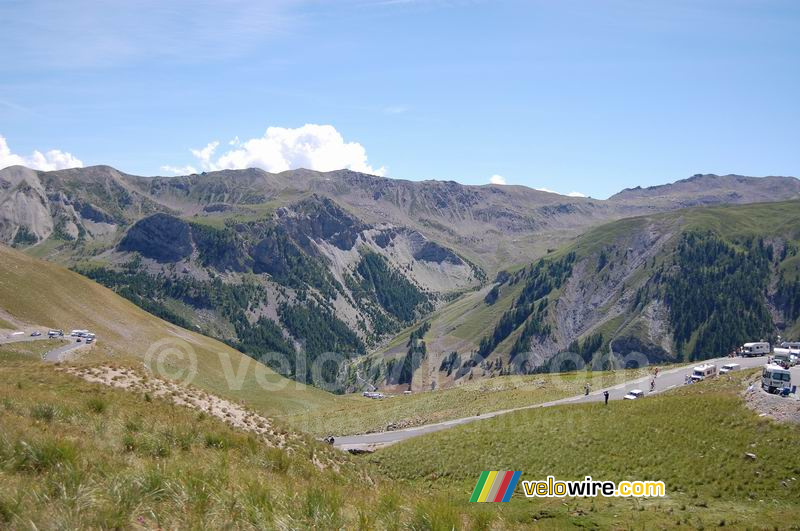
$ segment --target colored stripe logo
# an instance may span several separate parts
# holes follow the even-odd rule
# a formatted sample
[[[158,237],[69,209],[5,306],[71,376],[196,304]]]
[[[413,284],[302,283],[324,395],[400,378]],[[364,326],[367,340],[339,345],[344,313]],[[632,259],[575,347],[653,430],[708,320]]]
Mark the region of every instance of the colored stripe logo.
[[[516,487],[521,475],[521,471],[483,471],[470,498],[469,502],[508,502]]]

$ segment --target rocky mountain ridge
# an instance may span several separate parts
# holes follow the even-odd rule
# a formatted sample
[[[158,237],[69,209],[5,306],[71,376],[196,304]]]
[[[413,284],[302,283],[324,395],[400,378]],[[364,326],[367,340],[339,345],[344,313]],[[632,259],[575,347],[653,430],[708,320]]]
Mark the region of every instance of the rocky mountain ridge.
[[[800,181],[793,178],[700,175],[668,185],[624,190],[607,200],[567,197],[517,186],[467,186],[449,181],[402,181],[348,171],[320,172],[301,170],[272,174],[257,169],[224,171],[176,177],[137,177],[103,166],[48,172],[12,167],[0,170],[0,240],[35,255],[68,265],[112,288],[159,316],[224,340],[253,356],[275,350],[296,358],[298,352],[310,353],[311,358],[330,350],[347,350],[350,356],[374,351],[387,362],[407,355],[403,337],[388,341],[405,327],[408,334],[437,307],[424,341],[431,360],[459,355],[458,372],[462,376],[537,370],[557,351],[611,323],[621,330],[640,321],[652,332],[646,342],[641,334],[604,336],[604,346],[620,352],[635,345],[653,358],[671,359],[680,354],[672,346],[663,297],[649,302],[635,313],[648,319],[631,318],[630,301],[646,275],[642,265],[662,255],[673,234],[658,221],[641,230],[633,219],[620,221],[622,240],[609,247],[611,268],[601,268],[580,252],[564,278],[540,275],[534,266],[562,255],[559,249],[601,240],[593,229],[613,220],[689,207],[793,199],[800,195]],[[504,318],[506,329],[487,348],[482,342]],[[539,298],[521,300],[520,291],[532,281]],[[544,308],[538,283],[552,283]],[[307,380],[294,365],[286,373]],[[417,382],[440,376],[435,368]],[[531,355],[526,364],[519,362],[522,350]],[[440,311],[448,314],[440,326],[436,316]],[[403,374],[413,372],[406,362]],[[604,324],[592,320],[604,315]]]

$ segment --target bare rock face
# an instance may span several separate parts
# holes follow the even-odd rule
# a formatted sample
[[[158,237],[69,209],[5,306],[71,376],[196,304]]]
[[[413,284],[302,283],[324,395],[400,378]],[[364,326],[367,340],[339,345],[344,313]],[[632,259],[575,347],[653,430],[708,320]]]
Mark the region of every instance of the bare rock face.
[[[127,252],[137,252],[143,256],[161,262],[175,262],[189,257],[193,249],[192,245],[191,230],[189,224],[175,217],[166,214],[158,213],[143,219],[134,224],[119,244],[118,249]]]
[[[345,211],[328,198],[316,196],[282,209],[277,212],[278,222],[285,227],[288,233],[308,252],[314,252],[310,242],[320,239],[332,244],[344,251],[352,249],[358,239],[361,232],[368,228],[365,224]]]
[[[415,259],[428,262],[440,263],[444,262],[455,265],[463,265],[464,263],[453,251],[438,244],[432,241],[426,241],[414,255]]]
[[[47,199],[44,188],[39,180],[35,171],[19,166],[13,166],[0,171],[0,240],[10,243],[36,243],[48,237],[53,231],[53,219],[49,211]]]

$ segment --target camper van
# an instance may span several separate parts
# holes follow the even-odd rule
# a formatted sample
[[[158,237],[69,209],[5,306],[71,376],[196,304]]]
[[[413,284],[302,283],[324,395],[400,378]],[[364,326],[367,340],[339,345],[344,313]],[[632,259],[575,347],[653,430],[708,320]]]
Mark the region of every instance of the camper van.
[[[694,382],[698,382],[713,377],[717,375],[717,369],[716,365],[710,364],[703,364],[694,368],[690,378]]]
[[[773,393],[781,389],[791,387],[791,376],[790,371],[777,365],[772,364],[764,367],[762,374],[762,388],[769,393]]]
[[[73,337],[83,337],[90,332],[87,330],[72,330],[70,336]]]
[[[770,353],[771,349],[770,343],[766,342],[755,342],[751,343],[745,343],[742,347],[742,355],[745,357],[753,357],[758,356],[765,355]]]

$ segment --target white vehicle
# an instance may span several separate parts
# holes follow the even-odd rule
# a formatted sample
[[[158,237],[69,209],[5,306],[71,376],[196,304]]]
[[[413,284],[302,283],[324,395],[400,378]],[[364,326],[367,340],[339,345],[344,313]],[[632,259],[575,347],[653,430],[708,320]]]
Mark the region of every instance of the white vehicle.
[[[771,353],[771,347],[770,343],[766,342],[753,342],[751,343],[745,343],[742,347],[742,355],[745,357],[750,357],[763,355]]]
[[[789,342],[783,341],[780,346],[791,350],[800,352],[800,342]]]
[[[94,337],[88,336],[87,336],[85,340],[86,344],[89,344],[94,342]]]
[[[374,392],[366,391],[362,393],[362,396],[372,399],[383,399],[385,395],[381,393],[377,392]]]
[[[776,349],[775,353],[773,356],[773,364],[789,367],[793,365],[792,360],[792,356],[787,349]]]
[[[49,330],[48,332],[48,336],[49,338],[58,337],[62,337],[64,334],[63,330]]]
[[[783,360],[788,362],[790,366],[796,365],[799,357],[800,359],[800,349],[789,347],[781,348],[777,346],[774,350],[774,356],[776,360]]]
[[[638,389],[636,389],[629,391],[623,398],[623,399],[628,400],[633,400],[638,399],[644,397],[644,393],[643,391]]]
[[[83,337],[90,332],[87,330],[72,330],[71,334],[69,335],[72,337]]]
[[[720,371],[719,371],[721,375],[740,370],[742,366],[736,363],[729,363],[731,364],[726,364],[721,367]]]
[[[694,382],[698,382],[713,377],[717,375],[717,367],[712,364],[703,364],[694,368],[690,378]]]
[[[780,389],[786,388],[791,386],[791,373],[782,367],[773,364],[765,366],[762,373],[762,388],[769,393],[773,393]]]

